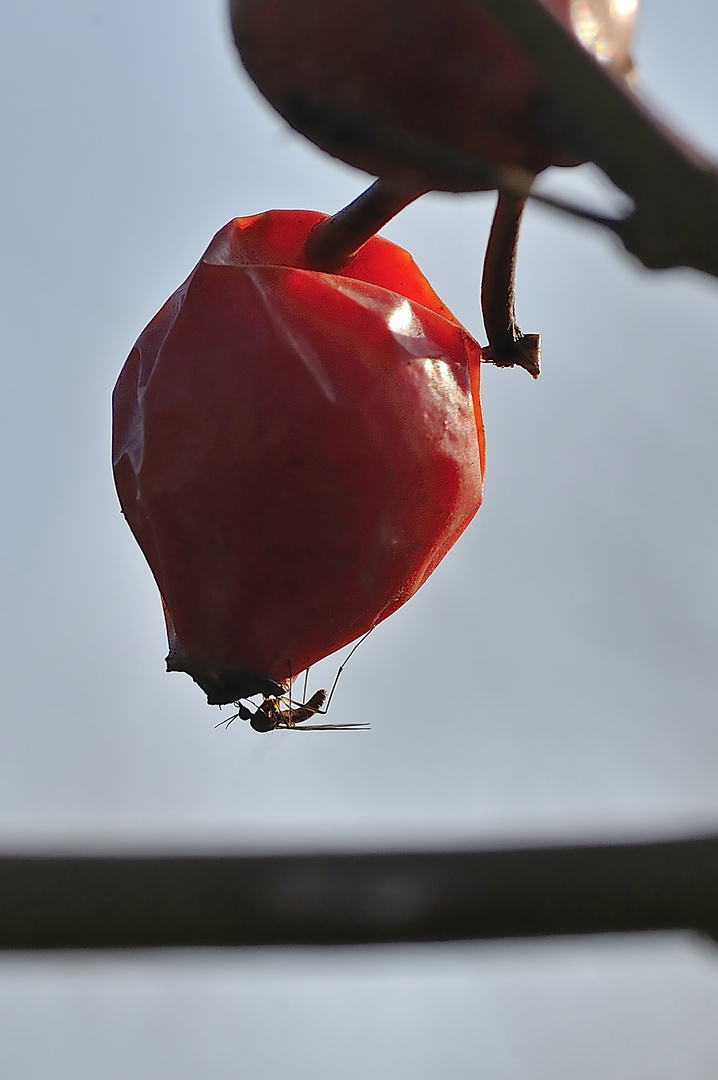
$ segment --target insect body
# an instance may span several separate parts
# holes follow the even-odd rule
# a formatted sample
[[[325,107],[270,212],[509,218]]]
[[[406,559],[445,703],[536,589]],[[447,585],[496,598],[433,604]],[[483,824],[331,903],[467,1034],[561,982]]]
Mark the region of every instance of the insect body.
[[[273,697],[264,697],[262,703],[253,711],[241,702],[234,702],[237,712],[219,723],[228,726],[237,718],[249,721],[252,728],[259,732],[268,732],[279,728],[293,730],[300,724],[305,725],[301,730],[328,730],[367,729],[369,724],[333,724],[307,725],[305,721],[318,714],[323,714],[327,712],[323,707],[327,694],[326,690],[320,689],[307,701],[302,704],[293,703],[291,697],[286,701]]]
[[[265,733],[276,729],[301,730],[351,730],[368,729],[370,724],[330,724],[308,725],[304,722],[313,716],[327,713],[340,676],[350,658],[372,630],[369,630],[355,643],[344,661],[339,667],[327,699],[327,691],[323,689],[318,690],[307,700],[302,703],[293,702],[290,692],[286,699],[273,696],[263,695],[262,703],[253,711],[241,701],[233,702],[237,711],[231,716],[220,721],[215,727],[224,725],[228,727],[237,718],[250,722],[250,726],[256,731]],[[304,685],[304,693],[306,694],[308,672],[305,672]],[[290,671],[289,682],[290,688],[293,682]]]
[[[320,712],[326,699],[326,690],[320,689],[304,704],[295,706],[290,697],[286,703],[277,698],[265,697],[261,704],[250,720],[250,725],[254,730],[265,732],[281,727],[286,728],[292,728]]]

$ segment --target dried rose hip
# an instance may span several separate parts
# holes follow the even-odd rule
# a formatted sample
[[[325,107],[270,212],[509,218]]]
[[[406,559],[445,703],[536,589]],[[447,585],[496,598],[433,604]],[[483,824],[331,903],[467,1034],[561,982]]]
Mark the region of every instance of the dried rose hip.
[[[426,161],[421,169],[400,135],[439,142],[459,152],[537,173],[550,165],[576,165],[583,157],[567,138],[562,117],[529,57],[504,28],[465,0],[230,0],[232,29],[243,63],[260,90],[289,123],[333,155],[370,173],[426,188],[470,189],[481,185],[456,174],[447,164]],[[620,76],[630,71],[629,40],[638,0],[546,0],[546,4],[593,54]]]
[[[122,508],[157,581],[164,603],[170,647],[167,670],[188,672],[207,693],[210,704],[223,704],[258,693],[282,694],[290,677],[354,639],[404,604],[428,577],[473,517],[482,500],[483,432],[478,395],[480,348],[442,303],[405,250],[374,237],[335,274],[306,269],[305,246],[309,233],[325,216],[313,212],[275,211],[231,222],[216,235],[197,267],[141,334],[122,371],[114,393],[113,469]]]

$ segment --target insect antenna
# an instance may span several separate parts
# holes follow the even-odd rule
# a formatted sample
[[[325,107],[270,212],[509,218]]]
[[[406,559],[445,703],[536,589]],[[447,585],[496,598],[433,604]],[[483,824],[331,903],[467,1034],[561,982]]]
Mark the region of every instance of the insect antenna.
[[[215,729],[224,725],[227,729],[235,719],[240,718],[244,720],[251,720],[254,714],[245,706],[239,701],[233,703],[237,709],[237,712],[230,716],[222,719],[215,725]]]

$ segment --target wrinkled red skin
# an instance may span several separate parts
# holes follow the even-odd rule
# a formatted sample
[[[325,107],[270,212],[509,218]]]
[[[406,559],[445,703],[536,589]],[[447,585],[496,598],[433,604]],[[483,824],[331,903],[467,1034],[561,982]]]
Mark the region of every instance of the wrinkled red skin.
[[[526,54],[498,24],[463,0],[231,0],[233,34],[246,69],[263,94],[293,126],[335,156],[374,175],[398,179],[422,187],[453,190],[475,189],[474,183],[433,167],[416,172],[401,147],[384,144],[346,132],[329,130],[303,111],[303,101],[377,123],[383,130],[406,133],[447,144],[455,150],[537,173],[550,165],[573,165],[582,160],[582,154],[570,145],[562,118]],[[550,0],[548,5],[562,21],[569,23],[570,0]]]
[[[197,267],[141,334],[124,367],[114,392],[113,457],[117,489],[125,516],[150,565],[164,600],[170,646],[167,669],[187,671],[207,693],[209,704],[222,704],[258,693],[282,693],[291,677],[359,636],[405,603],[441,561],[478,509],[482,494],[484,446],[479,397],[479,346],[446,309],[406,252],[383,239],[372,238],[338,275],[303,269],[303,248],[310,230],[325,215],[302,211],[275,211],[230,222],[217,234]]]

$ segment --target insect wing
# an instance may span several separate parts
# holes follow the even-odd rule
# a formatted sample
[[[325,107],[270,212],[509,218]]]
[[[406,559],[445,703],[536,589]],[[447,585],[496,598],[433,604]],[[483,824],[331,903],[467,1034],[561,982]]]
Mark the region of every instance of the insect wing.
[[[312,725],[302,724],[302,726],[288,726],[283,730],[302,731],[335,730],[366,730],[370,729],[370,724],[330,724]]]

